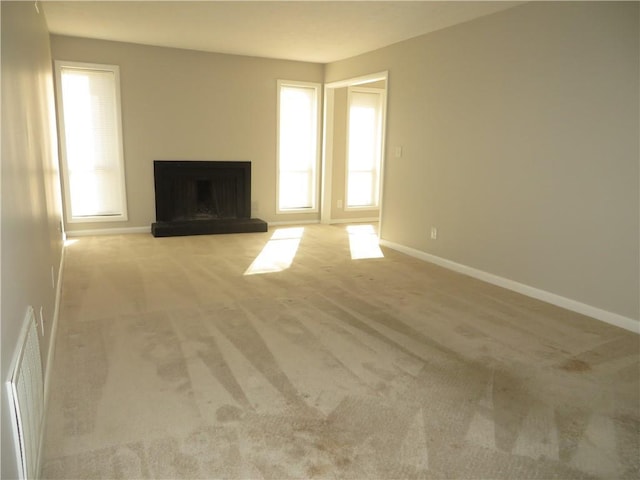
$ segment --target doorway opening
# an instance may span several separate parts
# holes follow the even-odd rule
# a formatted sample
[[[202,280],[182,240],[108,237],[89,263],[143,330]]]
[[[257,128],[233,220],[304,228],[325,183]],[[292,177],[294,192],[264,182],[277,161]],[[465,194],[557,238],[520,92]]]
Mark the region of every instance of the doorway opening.
[[[386,95],[388,83],[388,71],[326,84],[324,99],[324,139],[321,196],[321,224],[343,223],[379,222],[383,198],[383,193],[386,110]]]

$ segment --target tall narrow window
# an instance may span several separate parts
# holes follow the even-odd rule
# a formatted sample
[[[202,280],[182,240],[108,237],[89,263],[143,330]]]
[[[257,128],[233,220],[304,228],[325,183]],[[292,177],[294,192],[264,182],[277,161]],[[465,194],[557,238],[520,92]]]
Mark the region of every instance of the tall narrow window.
[[[380,171],[382,144],[382,126],[384,93],[378,89],[351,87],[349,91],[347,173],[347,208],[375,208],[379,207]]]
[[[119,82],[119,70],[118,66],[56,61],[56,74],[59,118],[67,221],[72,222],[127,220],[121,125]]]
[[[311,211],[317,211],[317,176],[319,157],[319,97],[320,85],[310,83],[278,81],[278,212]]]

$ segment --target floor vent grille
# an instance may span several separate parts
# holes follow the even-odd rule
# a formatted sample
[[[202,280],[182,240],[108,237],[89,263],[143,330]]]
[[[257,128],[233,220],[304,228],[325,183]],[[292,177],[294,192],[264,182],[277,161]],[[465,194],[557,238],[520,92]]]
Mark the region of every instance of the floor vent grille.
[[[12,376],[8,384],[13,420],[13,424],[16,443],[16,449],[20,456],[19,463],[22,479],[33,479],[38,477],[39,449],[42,430],[44,407],[44,389],[40,347],[35,314],[33,308],[29,306],[19,341],[17,351],[13,361]]]

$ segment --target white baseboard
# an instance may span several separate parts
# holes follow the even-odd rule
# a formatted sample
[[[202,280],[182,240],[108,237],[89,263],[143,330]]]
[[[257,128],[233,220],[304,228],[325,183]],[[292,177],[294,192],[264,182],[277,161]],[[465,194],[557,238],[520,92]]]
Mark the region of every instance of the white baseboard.
[[[146,226],[144,227],[137,227],[115,228],[96,229],[86,230],[68,230],[65,232],[67,237],[81,237],[86,236],[109,235],[129,234],[146,233],[151,233],[151,226]]]
[[[270,222],[272,221],[267,222],[269,227],[276,226],[300,225],[316,224],[320,223],[320,221],[316,219],[316,220],[291,221],[280,221]]]
[[[50,335],[44,383],[44,390],[45,408],[48,397],[49,387],[49,380],[52,362],[54,356],[57,331],[60,308],[63,273],[65,257],[65,247],[62,250],[58,273],[57,276],[56,293],[54,306],[54,310]]]
[[[43,426],[41,432],[41,436],[39,440],[38,455],[38,471],[40,471],[45,435],[46,437],[46,417],[48,410],[48,406],[50,394],[50,381],[55,353],[55,349],[61,300],[63,273],[65,257],[65,249],[63,246],[57,275],[56,292],[54,303],[54,310],[51,327],[47,357],[44,376],[44,390],[43,394],[44,406],[44,410]],[[61,236],[64,240],[65,235]]]
[[[326,224],[337,224],[360,223],[369,223],[373,222],[377,223],[380,219],[377,217],[370,218],[360,218],[338,219],[332,219]],[[306,220],[302,221],[284,221],[268,222],[269,227],[274,226],[299,225],[312,224],[319,224],[322,222],[319,220]]]
[[[372,217],[368,218],[355,218],[335,219],[331,219],[328,224],[336,224],[359,223],[378,223],[379,219],[379,217]]]
[[[411,256],[478,279],[525,295],[599,320],[635,333],[640,335],[640,322],[636,320],[549,292],[502,277],[458,263],[409,247],[385,240],[380,239],[379,244]]]

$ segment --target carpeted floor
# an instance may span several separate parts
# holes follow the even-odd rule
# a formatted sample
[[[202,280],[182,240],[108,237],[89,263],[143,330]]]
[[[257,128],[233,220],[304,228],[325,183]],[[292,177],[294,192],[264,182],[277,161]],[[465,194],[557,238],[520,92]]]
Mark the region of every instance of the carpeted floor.
[[[383,248],[384,258],[351,258],[376,256],[375,237],[365,227],[315,226],[273,229],[267,233],[154,239],[149,234],[80,238],[66,249],[62,300],[43,463],[42,478],[264,479],[539,478],[638,478],[640,474],[640,343],[635,334],[466,277]]]

